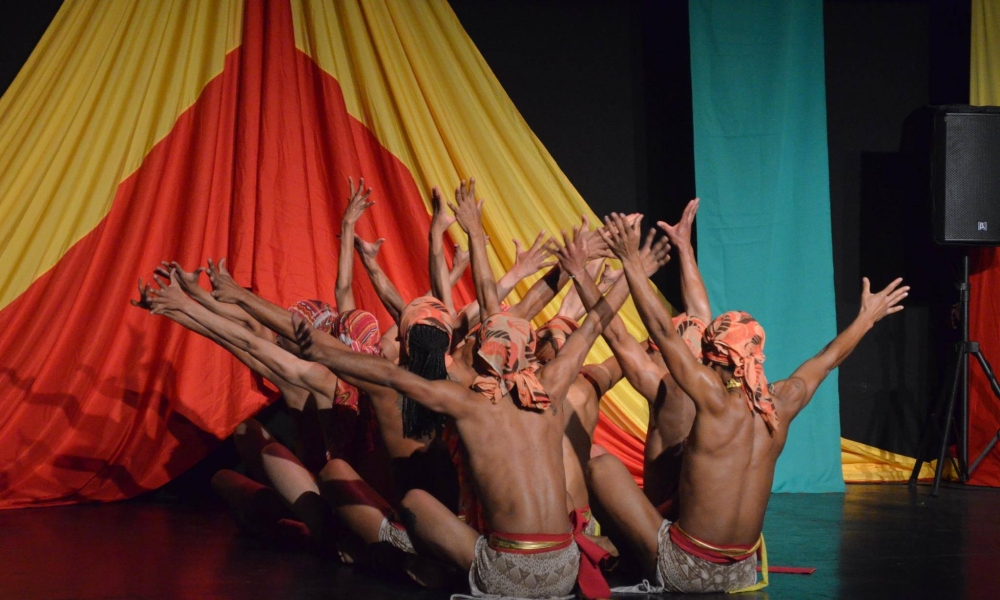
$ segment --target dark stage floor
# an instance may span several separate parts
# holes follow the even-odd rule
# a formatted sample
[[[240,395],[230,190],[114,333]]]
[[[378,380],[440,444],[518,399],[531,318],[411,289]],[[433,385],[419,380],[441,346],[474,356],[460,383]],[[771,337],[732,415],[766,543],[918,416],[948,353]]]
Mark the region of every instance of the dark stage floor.
[[[295,599],[299,598],[428,599],[447,598],[447,594],[382,582],[309,552],[275,550],[239,534],[223,507],[151,502],[126,502],[114,504],[0,511],[0,599],[197,598]],[[944,489],[939,498],[931,498],[926,486],[913,493],[905,485],[849,486],[846,495],[773,495],[764,530],[772,565],[817,567],[813,576],[772,574],[770,588],[747,598],[999,598],[1000,588],[1000,490],[965,488]]]

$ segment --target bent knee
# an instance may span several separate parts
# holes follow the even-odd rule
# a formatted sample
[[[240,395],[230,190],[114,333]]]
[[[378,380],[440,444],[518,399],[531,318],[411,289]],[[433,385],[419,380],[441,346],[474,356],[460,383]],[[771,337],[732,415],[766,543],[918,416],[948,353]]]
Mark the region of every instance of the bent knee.
[[[356,479],[358,476],[352,467],[344,460],[340,458],[334,458],[327,461],[323,468],[319,472],[318,476],[321,481],[327,481],[349,479]]]
[[[428,492],[424,490],[415,488],[410,490],[405,494],[400,502],[401,509],[412,510],[426,505],[431,502],[437,502],[435,498]]]
[[[593,457],[588,461],[586,469],[587,481],[599,480],[603,474],[616,469],[625,467],[618,458],[611,454],[606,452],[597,456]]]

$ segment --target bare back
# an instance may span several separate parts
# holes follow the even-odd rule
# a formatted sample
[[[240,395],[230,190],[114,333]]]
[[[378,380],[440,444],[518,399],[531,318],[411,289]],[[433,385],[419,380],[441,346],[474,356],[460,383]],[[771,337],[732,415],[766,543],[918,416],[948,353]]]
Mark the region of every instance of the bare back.
[[[570,529],[566,506],[566,483],[562,453],[564,421],[560,402],[555,402],[543,412],[519,409],[508,395],[495,405],[483,395],[469,390],[467,400],[478,404],[455,421],[467,452],[472,478],[488,523],[495,531],[509,533],[567,533]]]
[[[776,461],[782,450],[787,436],[787,423],[772,433],[762,419],[749,410],[744,392],[738,389],[729,392],[724,410],[714,415],[706,411],[700,412],[694,422],[684,455],[680,487],[680,525],[692,535],[709,543],[728,544],[754,544],[759,537],[771,491]],[[775,401],[779,402],[782,381],[775,385]]]

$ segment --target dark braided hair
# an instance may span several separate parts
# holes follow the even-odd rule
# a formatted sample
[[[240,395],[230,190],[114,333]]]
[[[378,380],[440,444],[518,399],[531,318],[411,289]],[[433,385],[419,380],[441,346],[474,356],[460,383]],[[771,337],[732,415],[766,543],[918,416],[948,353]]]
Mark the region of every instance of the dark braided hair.
[[[450,339],[447,333],[431,326],[418,324],[413,326],[408,333],[407,340],[409,363],[405,366],[410,372],[430,380],[442,380],[447,378],[445,356],[450,346]],[[429,409],[410,398],[403,396],[401,406],[404,437],[416,439],[426,437],[433,433],[440,434],[446,421],[446,416]]]

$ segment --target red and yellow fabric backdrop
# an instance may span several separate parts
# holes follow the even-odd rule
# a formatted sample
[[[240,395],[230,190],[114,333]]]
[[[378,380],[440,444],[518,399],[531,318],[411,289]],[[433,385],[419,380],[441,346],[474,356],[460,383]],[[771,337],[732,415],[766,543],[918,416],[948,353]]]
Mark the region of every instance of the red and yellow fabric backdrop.
[[[973,256],[973,272],[970,276],[970,338],[980,342],[982,352],[995,370],[1000,369],[1000,249],[990,248],[977,251]],[[972,30],[970,82],[970,104],[983,106],[1000,106],[1000,3],[995,0],[972,0]],[[970,360],[969,422],[969,460],[973,462],[1000,429],[1000,400],[994,396],[988,382],[976,360]],[[997,446],[983,461],[971,478],[970,483],[978,485],[1000,486],[1000,446]]]
[[[386,237],[381,263],[407,298],[429,288],[426,272],[427,192],[432,185],[451,186],[474,175],[486,203],[484,219],[493,242],[490,259],[497,273],[514,262],[510,238],[532,239],[539,230],[565,229],[590,210],[519,115],[446,2],[255,0],[201,1],[83,0],[64,4],[0,105],[0,508],[123,499],[160,486],[194,464],[269,400],[254,390],[248,371],[220,348],[166,320],[128,306],[139,276],[147,277],[161,259],[176,260],[188,268],[225,255],[237,282],[282,305],[303,298],[334,298],[338,223],[345,206],[347,176],[363,176],[377,203],[357,226],[362,237]],[[647,420],[646,402],[623,384],[605,398],[598,439],[622,456],[637,475],[641,475],[641,443]],[[354,281],[359,304],[387,320],[362,273]],[[644,335],[632,306],[622,314],[633,333]],[[460,284],[459,300],[472,298],[470,281]],[[590,357],[601,361],[609,352],[600,342]],[[538,320],[555,314],[554,303]]]

